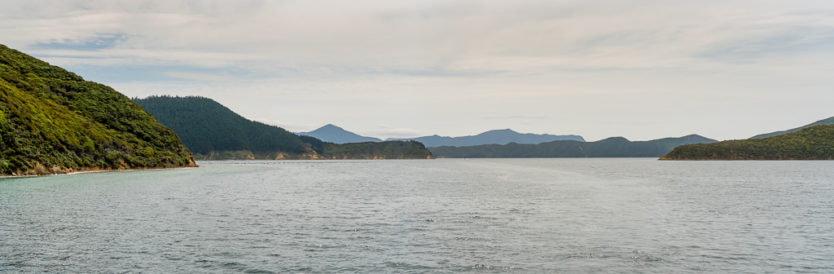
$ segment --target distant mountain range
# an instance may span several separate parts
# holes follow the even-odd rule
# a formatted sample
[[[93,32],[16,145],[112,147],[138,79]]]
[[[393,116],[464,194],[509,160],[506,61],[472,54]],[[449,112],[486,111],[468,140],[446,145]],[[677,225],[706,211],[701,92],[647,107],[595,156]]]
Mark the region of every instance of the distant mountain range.
[[[680,145],[704,143],[713,143],[718,141],[697,135],[689,135],[678,138],[667,138],[648,141],[639,141],[633,142],[621,137],[614,137],[594,142],[584,142],[571,140],[565,141],[556,141],[537,144],[524,144],[512,143],[504,145],[483,145],[458,147],[446,146],[429,148],[437,158],[537,158],[602,157],[658,157],[667,153]]]
[[[571,140],[585,142],[581,136],[575,135],[525,134],[519,133],[510,129],[504,129],[502,130],[493,130],[472,136],[450,137],[440,136],[436,135],[410,138],[389,138],[385,141],[417,141],[422,143],[427,147],[452,146],[469,146],[489,144],[506,144],[510,143],[529,144],[534,144],[562,140]],[[297,134],[301,135],[314,137],[324,141],[340,144],[349,143],[372,142],[378,142],[383,141],[378,138],[363,136],[354,133],[332,124],[328,124],[311,132],[300,132]]]
[[[751,138],[758,139],[776,136],[799,131],[803,129],[820,125],[829,125],[834,124],[834,116],[826,119],[820,120],[813,123],[796,128],[787,130],[774,132],[770,133],[757,135]]]
[[[372,143],[340,144],[325,142],[313,137],[296,135],[281,128],[246,119],[212,99],[201,97],[184,97],[154,96],[143,99],[134,99],[134,101],[155,117],[161,123],[170,128],[182,138],[182,142],[194,153],[194,157],[201,160],[240,159],[422,159],[433,158],[430,153],[421,143],[396,141]]]
[[[376,138],[362,136],[346,130],[332,124],[328,124],[315,130],[308,132],[298,132],[299,135],[314,137],[323,141],[339,144],[351,143],[374,142],[380,142],[383,140]]]
[[[0,45],[0,166],[0,175],[35,175],[88,170],[195,166],[192,156],[201,159],[407,159],[441,157],[496,158],[543,157],[655,157],[666,154],[662,159],[723,159],[736,160],[834,159],[834,117],[793,129],[754,136],[750,139],[720,142],[697,135],[634,142],[618,136],[591,143],[576,135],[522,134],[509,129],[488,131],[474,136],[450,137],[430,136],[382,141],[376,138],[360,136],[333,125],[328,125],[300,136],[277,127],[246,119],[213,100],[202,97],[153,97],[131,100],[107,86],[87,81],[73,73]]]
[[[496,144],[500,145],[512,143],[523,144],[537,144],[547,142],[568,140],[584,142],[583,137],[576,135],[561,135],[539,134],[525,134],[519,133],[510,129],[504,129],[502,130],[492,130],[473,136],[451,137],[439,136],[437,135],[412,138],[388,139],[391,140],[414,140],[422,143],[427,147],[454,146],[452,147],[485,145],[490,144]]]
[[[834,160],[834,125],[817,125],[786,134],[763,138],[753,138],[745,140],[732,140],[709,144],[686,145],[678,147],[671,152],[659,159],[664,160]]]

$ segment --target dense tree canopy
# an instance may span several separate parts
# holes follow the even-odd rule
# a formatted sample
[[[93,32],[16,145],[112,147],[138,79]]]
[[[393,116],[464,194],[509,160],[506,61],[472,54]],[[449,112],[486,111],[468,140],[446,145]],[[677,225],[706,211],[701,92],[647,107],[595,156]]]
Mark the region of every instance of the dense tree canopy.
[[[87,81],[75,74],[4,46],[0,44],[0,174],[41,174],[67,172],[74,170],[188,166],[194,164],[190,153],[186,150],[175,133],[157,122],[154,118],[125,96],[104,85]]]
[[[758,139],[782,135],[799,131],[803,129],[820,125],[829,125],[834,124],[834,117],[830,117],[822,120],[817,121],[813,123],[805,125],[800,127],[782,131],[778,131],[764,134],[757,135],[751,138]]]
[[[133,100],[154,116],[158,121],[174,130],[193,153],[205,154],[215,151],[226,151],[247,150],[257,152],[281,151],[291,153],[303,153],[308,151],[301,139],[296,135],[281,128],[249,120],[239,115],[222,105],[211,99],[202,97],[182,97],[156,96]]]
[[[660,159],[667,160],[830,160],[834,159],[834,125],[820,125],[803,129],[796,132],[764,138],[754,138],[743,140],[734,140],[708,144],[687,145],[679,147]]]
[[[377,159],[431,158],[431,154],[421,143],[400,141],[376,143],[372,142],[362,143],[335,144],[322,141],[313,137],[296,135],[281,128],[246,119],[212,99],[192,96],[188,97],[154,96],[149,98],[133,100],[157,118],[160,122],[169,127],[181,136],[184,144],[193,151],[198,159]]]

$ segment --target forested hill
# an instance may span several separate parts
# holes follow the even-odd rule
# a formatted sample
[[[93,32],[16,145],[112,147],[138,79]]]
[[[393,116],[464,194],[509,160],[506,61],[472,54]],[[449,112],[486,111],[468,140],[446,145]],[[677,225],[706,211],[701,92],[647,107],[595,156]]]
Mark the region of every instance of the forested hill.
[[[689,135],[678,138],[669,138],[646,141],[639,141],[633,142],[621,137],[615,137],[593,142],[565,141],[556,141],[538,144],[520,144],[512,143],[504,145],[488,145],[457,147],[448,146],[431,148],[432,153],[437,157],[454,158],[549,158],[572,157],[658,157],[681,145],[699,143],[711,143],[717,141],[697,135]]]
[[[173,129],[192,152],[199,154],[206,154],[216,151],[229,151],[248,150],[254,152],[269,152],[278,151],[295,154],[308,153],[308,149],[298,136],[281,128],[249,120],[211,99],[202,97],[176,97],[165,96],[161,97],[150,97],[143,99],[134,99],[134,101],[155,117],[161,123]]]
[[[679,147],[659,159],[662,160],[830,160],[834,159],[834,125],[821,125],[803,129],[796,132],[764,138],[726,141],[710,144],[689,145]]]
[[[159,123],[150,115],[128,98],[109,87],[98,83],[87,81],[75,74],[4,46],[0,44],[0,175],[27,175],[61,173],[81,170],[139,168],[180,167],[194,165],[191,155],[184,147],[175,133]]]
[[[796,128],[764,134],[757,135],[751,138],[759,139],[776,136],[799,131],[803,129],[815,126],[822,125],[829,125],[834,124],[834,117],[829,118],[817,121],[813,123]]]
[[[202,97],[186,97],[154,96],[143,99],[134,99],[134,101],[143,107],[161,122],[179,134],[187,147],[193,151],[198,159],[421,159],[432,158],[431,154],[422,144],[415,142],[396,142],[335,144],[322,141],[312,137],[296,135],[281,128],[246,119],[226,107],[211,99]]]

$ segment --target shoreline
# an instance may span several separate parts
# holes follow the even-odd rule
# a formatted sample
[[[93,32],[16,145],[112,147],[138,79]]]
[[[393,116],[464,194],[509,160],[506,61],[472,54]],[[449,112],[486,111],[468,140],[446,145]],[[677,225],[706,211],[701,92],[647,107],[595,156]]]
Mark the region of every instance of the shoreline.
[[[109,169],[97,168],[83,169],[79,170],[60,173],[35,174],[17,175],[0,175],[0,180],[6,179],[23,178],[37,177],[60,176],[79,175],[95,173],[120,172],[152,170],[184,169],[187,168],[200,168],[194,161],[193,166],[171,167],[162,167],[140,168],[127,168]]]

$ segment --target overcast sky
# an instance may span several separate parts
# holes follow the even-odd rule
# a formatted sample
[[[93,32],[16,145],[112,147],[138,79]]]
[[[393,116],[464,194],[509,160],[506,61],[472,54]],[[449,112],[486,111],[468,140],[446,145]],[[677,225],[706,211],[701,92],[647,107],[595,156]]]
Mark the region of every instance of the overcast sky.
[[[755,134],[795,127],[834,115],[834,1],[737,1],[731,0],[709,1],[526,1],[427,1],[312,1],[10,1],[0,1],[0,43],[74,71],[86,79],[106,84],[131,97],[154,95],[197,95],[213,98],[247,118],[284,127],[292,131],[308,131],[331,122],[363,135],[382,137],[411,137],[421,135],[470,135],[492,129],[511,128],[521,132],[582,135],[590,141],[612,136],[643,140],[695,133],[718,139],[747,138]]]

